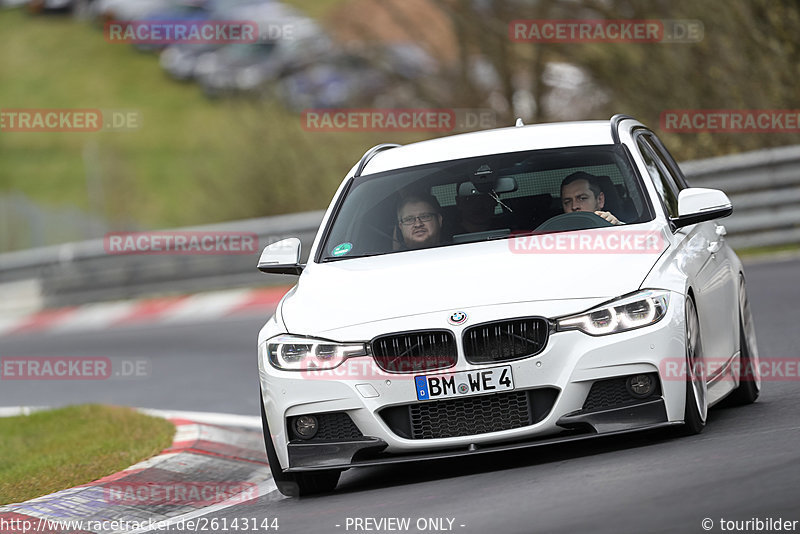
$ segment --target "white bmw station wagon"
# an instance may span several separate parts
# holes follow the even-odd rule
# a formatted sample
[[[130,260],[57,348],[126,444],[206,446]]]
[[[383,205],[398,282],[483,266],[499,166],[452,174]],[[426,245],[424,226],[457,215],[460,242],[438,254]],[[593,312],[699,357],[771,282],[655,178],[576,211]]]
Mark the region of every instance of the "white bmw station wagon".
[[[690,187],[676,162],[653,132],[631,117],[616,114],[610,121],[570,122],[512,127],[451,136],[403,146],[386,144],[371,148],[347,174],[324,216],[306,264],[300,264],[300,240],[292,238],[266,247],[257,266],[264,272],[300,275],[258,337],[258,362],[265,443],[273,478],[284,495],[300,495],[334,490],[342,470],[354,467],[480,454],[675,425],[677,431],[696,434],[704,428],[708,408],[726,398],[735,403],[753,403],[759,394],[758,354],[741,261],[727,245],[721,219],[733,212],[729,199],[722,191]]]

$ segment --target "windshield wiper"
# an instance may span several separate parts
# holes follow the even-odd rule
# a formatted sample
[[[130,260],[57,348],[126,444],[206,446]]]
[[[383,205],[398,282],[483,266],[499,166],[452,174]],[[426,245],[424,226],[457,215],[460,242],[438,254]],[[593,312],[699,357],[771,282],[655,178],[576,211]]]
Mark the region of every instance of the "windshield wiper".
[[[383,255],[383,253],[365,253],[367,254],[353,255],[347,255],[332,257],[334,256],[325,257],[322,261],[323,263],[336,261],[348,259],[369,257],[374,256]]]

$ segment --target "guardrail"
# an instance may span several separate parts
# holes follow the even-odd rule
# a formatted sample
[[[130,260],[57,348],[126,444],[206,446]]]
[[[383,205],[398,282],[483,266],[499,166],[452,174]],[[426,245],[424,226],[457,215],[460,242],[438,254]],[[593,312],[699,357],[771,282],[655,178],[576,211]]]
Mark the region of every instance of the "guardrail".
[[[106,253],[101,239],[3,254],[0,257],[0,296],[0,308],[13,306],[54,307],[159,294],[184,293],[240,287],[287,284],[296,278],[289,276],[263,275],[255,269],[257,255],[193,256],[163,255],[159,256],[111,255]],[[683,163],[681,166],[692,186],[722,189],[728,193],[734,206],[734,214],[724,222],[730,244],[737,249],[796,243],[800,243],[800,145]],[[223,231],[250,232],[258,235],[260,247],[288,236],[300,237],[306,255],[323,215],[322,210],[182,229],[186,231]]]
[[[800,145],[796,145],[683,163],[681,167],[691,186],[721,189],[729,195],[734,208],[733,214],[723,222],[728,232],[729,244],[736,249],[793,244],[800,244]]]
[[[177,294],[242,287],[252,287],[270,285],[290,285],[297,278],[290,276],[265,275],[255,269],[259,254],[219,255],[117,255],[107,253],[102,239],[0,254],[0,296],[14,294],[23,303],[16,305],[10,299],[0,298],[0,312],[5,308],[56,307],[76,305],[91,302],[132,298],[146,295]],[[303,245],[303,249],[307,255],[323,215],[323,211],[301,213],[245,220],[213,225],[179,229],[181,231],[236,232],[257,234],[260,248],[286,237],[299,237]],[[41,296],[41,302],[34,302],[37,294]]]

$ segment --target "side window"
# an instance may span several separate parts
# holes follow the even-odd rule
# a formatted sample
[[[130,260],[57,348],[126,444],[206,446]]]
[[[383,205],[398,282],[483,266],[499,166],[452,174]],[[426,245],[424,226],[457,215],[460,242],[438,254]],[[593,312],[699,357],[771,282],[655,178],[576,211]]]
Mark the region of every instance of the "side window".
[[[667,169],[679,191],[689,187],[680,169],[674,159],[660,140],[654,135],[647,134],[643,136],[657,157],[658,157],[665,169]]]
[[[637,140],[637,144],[646,166],[649,174],[658,192],[667,213],[670,217],[677,217],[678,213],[677,188],[671,176],[657,159],[652,149],[645,141],[641,135]]]

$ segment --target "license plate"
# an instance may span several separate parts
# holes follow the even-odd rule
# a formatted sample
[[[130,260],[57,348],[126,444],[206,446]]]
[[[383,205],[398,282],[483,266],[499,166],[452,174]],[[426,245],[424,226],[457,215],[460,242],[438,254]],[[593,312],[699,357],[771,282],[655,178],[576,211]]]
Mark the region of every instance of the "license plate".
[[[511,365],[493,368],[461,372],[450,374],[443,374],[419,376],[415,377],[416,392],[418,400],[427,400],[440,399],[494,392],[513,390],[514,386]]]

